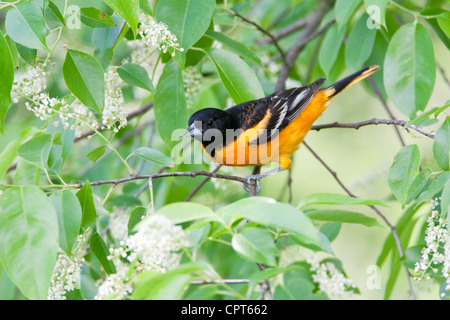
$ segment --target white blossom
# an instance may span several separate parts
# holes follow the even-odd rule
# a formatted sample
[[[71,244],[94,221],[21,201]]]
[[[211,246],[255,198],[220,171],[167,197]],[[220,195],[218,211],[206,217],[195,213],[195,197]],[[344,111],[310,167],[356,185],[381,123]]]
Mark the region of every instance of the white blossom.
[[[161,22],[157,23],[151,16],[140,12],[139,18],[140,24],[138,28],[138,32],[141,36],[143,41],[147,47],[150,47],[155,49],[157,48],[164,52],[164,53],[168,52],[169,48],[176,50],[184,51],[183,48],[179,48],[179,44],[177,39],[175,35],[171,33],[167,26]],[[171,55],[175,55],[175,51],[173,51]]]
[[[198,68],[196,68],[192,66],[188,66],[183,72],[183,79],[187,106],[188,108],[192,107],[193,102],[193,98],[199,94],[201,88],[201,84],[202,76]]]
[[[32,97],[40,93],[41,91],[46,89],[46,77],[47,75],[44,69],[45,65],[39,62],[36,66],[27,65],[24,73],[19,75],[17,79],[13,81],[12,92],[13,92],[20,96]]]
[[[162,272],[169,270],[178,266],[181,258],[181,249],[183,248],[185,235],[181,227],[173,225],[171,221],[162,215],[150,215],[144,217],[142,221],[137,225],[137,229],[135,234],[129,236],[124,240],[120,241],[120,247],[117,248],[111,247],[109,259],[113,261],[117,269],[117,273],[112,274],[98,284],[98,292],[95,299],[125,299],[131,294],[133,289],[131,279],[141,272],[151,270]]]
[[[356,287],[352,280],[347,278],[332,262],[327,262],[321,263],[315,254],[308,257],[307,261],[311,266],[310,270],[314,272],[312,275],[313,281],[317,283],[320,291],[324,292],[329,298],[334,299],[347,299],[352,297],[354,293],[353,289]]]
[[[126,238],[128,234],[128,225],[129,215],[123,210],[121,210],[121,211],[111,216],[110,220],[109,221],[109,227],[112,235],[114,239],[118,240],[122,240]]]
[[[127,125],[126,111],[125,113],[123,94],[121,88],[123,85],[123,81],[119,76],[115,67],[110,67],[105,74],[105,106],[102,115],[102,121],[104,125],[108,128],[112,128],[116,133],[121,128]],[[116,128],[116,122],[119,122],[119,126]]]
[[[120,300],[126,298],[132,291],[132,285],[128,276],[127,276],[129,269],[127,264],[116,258],[114,262],[117,272],[109,275],[106,279],[100,280],[97,284],[98,288],[98,292],[94,298],[96,300],[102,300],[107,299]]]
[[[130,252],[127,258],[131,263],[138,258],[139,264],[138,269],[144,271],[150,270],[163,271],[163,272],[178,266],[181,258],[180,250],[182,249],[184,241],[184,232],[180,226],[174,226],[170,220],[161,215],[150,215],[140,222],[136,233],[128,237],[125,241],[125,246]]]
[[[443,219],[440,212],[437,209],[439,202],[439,198],[435,198],[430,201],[431,215],[426,219],[427,227],[425,231],[425,245],[421,251],[421,260],[415,264],[415,272],[420,274],[415,280],[427,279],[431,277],[427,275],[427,271],[431,271],[433,273],[437,273],[440,268],[446,281],[445,291],[450,291],[450,237],[448,225],[448,221]],[[442,297],[446,297],[444,293]]]
[[[56,263],[51,280],[51,283],[48,292],[47,300],[64,300],[67,298],[65,296],[66,292],[74,290],[79,279],[81,272],[81,267],[84,260],[83,258],[70,258],[63,250],[59,250]]]

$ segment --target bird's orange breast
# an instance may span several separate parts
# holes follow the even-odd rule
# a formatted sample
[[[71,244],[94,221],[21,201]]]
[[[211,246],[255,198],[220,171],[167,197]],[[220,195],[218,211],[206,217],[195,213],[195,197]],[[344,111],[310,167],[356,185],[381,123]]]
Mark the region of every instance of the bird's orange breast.
[[[267,143],[260,143],[256,145],[249,145],[249,142],[257,138],[266,127],[271,115],[269,111],[265,118],[254,127],[241,133],[237,139],[224,147],[215,149],[213,158],[203,147],[206,154],[215,162],[223,165],[232,166],[251,166],[267,164],[271,162],[276,162],[288,158],[296,151],[315,121],[327,107],[330,101],[328,100],[324,90],[319,90],[314,96],[309,104],[290,124],[280,131],[277,136]],[[286,166],[290,166],[290,162]]]

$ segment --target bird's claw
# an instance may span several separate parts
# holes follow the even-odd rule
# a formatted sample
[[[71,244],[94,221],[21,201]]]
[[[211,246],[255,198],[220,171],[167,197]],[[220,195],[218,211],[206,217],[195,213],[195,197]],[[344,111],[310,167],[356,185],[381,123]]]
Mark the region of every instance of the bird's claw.
[[[250,190],[250,186],[256,185],[256,194],[261,193],[260,180],[263,177],[260,175],[251,175],[246,178],[246,182],[243,185],[244,190],[247,192],[251,191]]]

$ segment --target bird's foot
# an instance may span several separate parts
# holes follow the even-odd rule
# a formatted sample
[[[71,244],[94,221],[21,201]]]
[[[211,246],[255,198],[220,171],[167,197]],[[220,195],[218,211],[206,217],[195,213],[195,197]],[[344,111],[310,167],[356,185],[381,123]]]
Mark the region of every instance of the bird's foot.
[[[253,174],[246,177],[246,183],[242,184],[245,191],[249,192],[250,188],[248,187],[255,185],[256,183],[256,194],[260,193],[261,191],[260,183],[260,179],[277,173],[284,170],[284,169],[280,167],[275,169],[274,169],[262,174]]]

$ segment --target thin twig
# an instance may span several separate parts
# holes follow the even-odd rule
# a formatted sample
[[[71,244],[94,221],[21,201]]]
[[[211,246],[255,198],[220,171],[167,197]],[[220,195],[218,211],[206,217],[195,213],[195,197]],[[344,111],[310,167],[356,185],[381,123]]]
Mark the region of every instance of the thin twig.
[[[392,112],[386,101],[381,93],[378,88],[374,80],[374,79],[369,77],[368,80],[370,85],[372,89],[379,99],[387,112],[392,120],[396,120],[396,118]],[[402,146],[406,145],[402,136],[399,129],[396,127],[394,127],[396,131],[398,137]]]
[[[390,222],[382,212],[376,207],[372,205],[367,206],[372,209],[388,226],[391,230],[391,232],[395,240],[399,254],[401,259],[404,255],[400,240],[398,234],[394,225],[390,223]],[[304,141],[302,142],[307,148],[320,163],[325,167],[338,183],[345,192],[351,197],[358,197],[350,191],[342,182],[338,177],[335,171],[333,171],[315,151]],[[404,267],[406,274],[409,287],[409,291],[412,299],[416,298],[412,287],[409,270],[405,265]]]
[[[326,124],[316,125],[312,126],[311,130],[315,130],[317,131],[328,128],[347,128],[358,129],[361,127],[371,125],[377,125],[382,124],[389,125],[404,126],[410,122],[405,120],[400,120],[382,119],[374,118],[372,119],[363,121],[355,123],[343,123],[335,122]],[[429,132],[415,125],[411,125],[407,128],[410,128],[416,131],[427,137],[434,139],[435,134]]]
[[[450,88],[450,82],[445,72],[445,71],[442,66],[438,63],[436,63],[436,65],[438,69],[441,74],[442,77],[449,88]]]
[[[211,178],[212,177],[208,176],[194,188],[186,198],[184,201],[186,202],[190,201],[191,198],[197,193],[200,188],[208,182]],[[212,173],[216,173],[221,167],[221,165],[218,165],[212,172]]]
[[[270,284],[268,280],[267,279],[262,281],[261,280],[260,286],[261,284],[262,290],[257,300],[264,300],[266,293],[269,295],[269,299],[271,300],[275,300],[274,299],[272,292],[270,288]],[[266,268],[265,267],[263,264],[257,263],[258,268],[262,271]]]
[[[248,19],[237,12],[238,11],[231,10],[232,13],[244,21],[254,26],[261,32],[268,36],[271,40],[271,41],[276,48],[280,54],[281,57],[284,62],[286,61],[286,57],[285,54],[279,45],[276,38],[269,32],[263,28],[255,22]]]
[[[145,175],[139,175],[122,178],[117,179],[105,180],[94,181],[89,183],[91,186],[95,186],[111,184],[118,184],[136,180],[149,179],[155,179],[169,177],[190,177],[194,178],[198,176],[208,176],[214,178],[234,181],[242,183],[246,183],[247,179],[237,176],[220,174],[211,172],[203,171],[204,170],[200,171],[174,172],[160,173]],[[77,188],[83,187],[84,183],[79,183],[74,186]]]
[[[308,21],[305,17],[304,19],[299,20],[275,33],[271,36],[275,39],[278,40],[284,37],[289,35],[294,32],[306,26]],[[267,38],[256,42],[256,45],[260,45],[274,41],[269,37]]]
[[[294,64],[297,58],[300,53],[308,43],[316,37],[320,35],[333,24],[335,23],[335,19],[333,19],[317,31],[315,31],[318,25],[319,25],[327,11],[325,9],[321,9],[316,11],[311,17],[309,22],[298,39],[296,44],[292,47],[287,56],[284,64],[280,72],[275,89],[275,91],[279,91],[285,89],[285,83]]]
[[[191,285],[196,285],[215,284],[243,284],[248,283],[251,281],[248,279],[219,279],[215,280],[195,280],[190,282]]]

